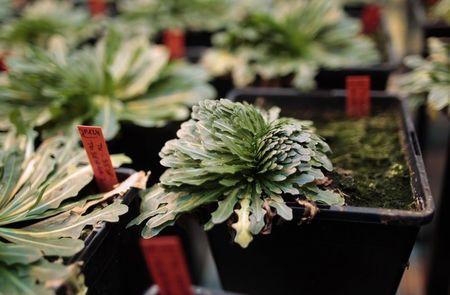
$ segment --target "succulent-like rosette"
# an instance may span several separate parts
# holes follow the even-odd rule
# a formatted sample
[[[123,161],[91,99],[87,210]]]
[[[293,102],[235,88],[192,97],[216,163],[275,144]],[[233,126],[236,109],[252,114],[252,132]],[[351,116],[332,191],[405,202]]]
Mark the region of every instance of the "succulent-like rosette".
[[[188,119],[190,107],[201,99],[210,99],[215,97],[215,89],[207,83],[209,76],[201,67],[182,61],[170,61],[168,51],[165,47],[151,44],[145,35],[128,36],[112,28],[95,45],[73,50],[68,49],[63,39],[53,38],[50,49],[46,51],[29,47],[23,56],[7,58],[8,73],[0,74],[0,113],[5,119],[8,113],[20,108],[28,121],[35,126],[41,126],[45,124],[46,130],[58,131],[77,122],[102,126],[106,139],[112,139],[119,131],[121,121],[127,121],[145,127],[160,127],[171,121],[178,121]],[[3,120],[0,115],[0,126],[9,124]]]
[[[0,46],[4,49],[12,49],[15,53],[23,47],[30,44],[41,47],[47,47],[49,39],[54,36],[64,37],[71,46],[76,46],[83,40],[91,36],[94,29],[94,22],[90,22],[90,17],[88,12],[80,8],[76,8],[71,1],[63,0],[38,0],[26,5],[17,17],[11,17],[7,18],[0,28]],[[0,4],[2,6],[7,4]]]
[[[331,150],[324,140],[314,133],[311,123],[289,118],[278,118],[279,109],[273,108],[266,112],[246,103],[236,103],[223,99],[219,101],[206,100],[193,107],[192,118],[183,124],[177,134],[178,138],[167,142],[161,152],[161,164],[168,168],[160,178],[160,182],[144,194],[141,213],[131,224],[138,224],[150,217],[142,233],[143,237],[148,238],[156,235],[165,227],[174,223],[179,216],[206,204],[217,203],[218,207],[211,215],[211,220],[204,226],[208,228],[225,221],[234,215],[237,221],[231,226],[236,231],[235,242],[246,248],[255,235],[261,232],[267,224],[264,216],[277,214],[285,220],[292,220],[292,211],[285,203],[283,194],[292,195],[308,201],[337,205],[343,205],[344,201],[337,193],[317,187],[315,181],[325,178],[322,169],[332,171],[332,165],[326,154]]]
[[[302,0],[298,1],[274,1],[269,10],[257,9],[250,12],[238,22],[229,24],[225,31],[215,34],[213,39],[214,47],[206,52],[202,60],[203,65],[213,76],[231,75],[235,85],[241,87],[251,84],[258,78],[265,80],[285,78],[292,78],[292,85],[300,89],[312,89],[315,85],[314,78],[320,68],[337,68],[373,65],[379,62],[380,56],[373,41],[369,38],[360,34],[361,30],[359,21],[346,16],[340,5],[336,1],[320,0]]]

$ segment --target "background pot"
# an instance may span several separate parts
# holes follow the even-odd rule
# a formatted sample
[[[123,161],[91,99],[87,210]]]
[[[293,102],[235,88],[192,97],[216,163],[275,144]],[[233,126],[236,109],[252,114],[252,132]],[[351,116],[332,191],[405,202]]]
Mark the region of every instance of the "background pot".
[[[420,207],[418,211],[355,207],[322,207],[319,213],[311,223],[299,226],[294,222],[286,222],[273,226],[271,235],[257,236],[247,249],[242,249],[232,242],[226,224],[214,227],[208,234],[211,249],[217,265],[222,284],[225,290],[254,294],[395,294],[397,288],[403,273],[420,227],[431,220],[434,211],[434,207],[413,126],[403,102],[398,98],[381,93],[372,92],[372,108],[394,109],[402,119],[401,125],[407,162],[411,170],[413,193]],[[345,112],[345,95],[344,91],[302,93],[292,89],[274,89],[249,88],[233,91],[228,97],[238,101],[259,102],[268,106],[277,104],[288,116],[301,113],[302,118],[308,118],[308,114],[326,111]],[[295,219],[299,219],[303,214],[303,209],[291,203]]]

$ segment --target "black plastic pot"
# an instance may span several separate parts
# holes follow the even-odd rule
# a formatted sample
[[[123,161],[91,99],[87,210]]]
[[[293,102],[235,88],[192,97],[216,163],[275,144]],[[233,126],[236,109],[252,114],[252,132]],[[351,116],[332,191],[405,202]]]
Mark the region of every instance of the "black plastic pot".
[[[434,206],[419,148],[412,123],[403,100],[380,92],[372,92],[372,108],[396,110],[401,118],[403,145],[412,175],[411,179],[412,191],[419,207],[419,211],[414,211],[374,208],[322,206],[319,213],[310,224],[298,225],[296,221],[274,224],[271,235],[257,235],[247,249],[243,249],[232,242],[227,225],[223,224],[215,227],[207,233],[224,290],[251,294],[372,294],[376,295],[395,294],[414,244],[418,231],[423,224],[430,222],[434,212]],[[267,106],[276,105],[282,109],[282,115],[293,116],[300,116],[304,119],[309,119],[312,113],[319,114],[323,112],[345,112],[345,95],[344,91],[317,92],[302,94],[292,89],[274,89],[248,88],[233,91],[228,97],[235,100],[262,103]],[[304,209],[294,204],[290,204],[294,214],[294,220],[299,220],[303,215]]]
[[[138,189],[132,188],[123,196],[123,203],[129,205],[129,211],[124,215],[120,217],[120,221],[116,223],[102,223],[100,227],[95,227],[84,240],[85,244],[85,248],[70,259],[68,262],[71,263],[82,261],[83,263],[82,270],[88,290],[88,294],[115,294],[121,280],[120,273],[119,252],[127,249],[121,249],[120,244],[125,227],[131,219],[136,214],[135,197],[137,199]],[[133,169],[120,168],[116,170],[119,181],[122,181],[135,172]],[[60,289],[57,293],[65,294],[64,290]]]

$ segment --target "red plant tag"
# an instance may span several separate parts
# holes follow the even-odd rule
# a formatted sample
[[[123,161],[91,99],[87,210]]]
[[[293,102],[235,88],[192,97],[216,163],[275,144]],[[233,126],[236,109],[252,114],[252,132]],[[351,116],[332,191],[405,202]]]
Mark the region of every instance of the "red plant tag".
[[[363,33],[366,34],[371,34],[377,31],[377,28],[378,30],[381,19],[381,9],[379,5],[373,4],[367,4],[363,9],[361,17],[361,19],[363,27]]]
[[[112,164],[110,156],[102,131],[101,127],[93,126],[83,126],[79,125],[77,127],[85,150],[88,156],[88,158],[93,170],[95,179],[99,189],[103,192],[112,190],[118,181],[115,171]]]
[[[9,53],[0,53],[0,72],[8,72],[8,68],[6,62],[6,58],[8,54]]]
[[[354,117],[359,117],[368,116],[370,112],[370,76],[347,76],[346,79],[346,110],[347,116]]]
[[[4,57],[2,56],[0,56],[0,72],[7,72],[8,70],[6,63],[5,64]]]
[[[143,252],[149,269],[154,280],[158,286],[161,295],[192,295],[191,282],[189,274],[179,238],[175,236],[164,236],[147,239],[142,239],[140,243]]]
[[[170,53],[170,58],[173,59],[178,59],[184,57],[186,53],[185,38],[185,34],[182,30],[178,29],[168,29],[163,32],[163,42],[164,44],[168,49]]]
[[[96,16],[105,14],[106,10],[106,4],[105,0],[88,0],[88,5],[91,15]]]

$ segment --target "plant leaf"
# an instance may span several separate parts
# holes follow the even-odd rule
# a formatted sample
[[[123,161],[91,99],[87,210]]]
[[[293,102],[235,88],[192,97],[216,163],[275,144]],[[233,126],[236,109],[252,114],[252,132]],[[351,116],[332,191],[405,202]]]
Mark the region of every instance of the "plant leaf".
[[[250,213],[250,197],[244,197],[240,202],[240,209],[234,210],[238,217],[238,221],[231,226],[236,230],[236,235],[234,241],[240,245],[241,247],[246,248],[253,239],[250,229],[250,219],[249,221]]]

